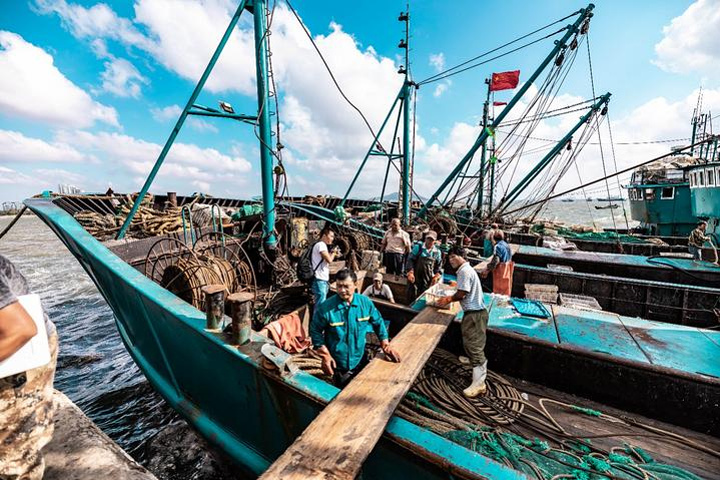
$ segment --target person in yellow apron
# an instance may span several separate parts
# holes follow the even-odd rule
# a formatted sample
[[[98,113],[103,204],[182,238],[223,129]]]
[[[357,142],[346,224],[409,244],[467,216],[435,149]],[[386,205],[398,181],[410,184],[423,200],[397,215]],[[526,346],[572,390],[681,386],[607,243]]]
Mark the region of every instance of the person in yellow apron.
[[[512,252],[509,245],[505,240],[503,230],[497,230],[493,236],[493,255],[487,267],[482,273],[482,277],[486,278],[491,271],[493,275],[493,293],[509,296],[511,295],[513,281],[514,263],[512,260]]]

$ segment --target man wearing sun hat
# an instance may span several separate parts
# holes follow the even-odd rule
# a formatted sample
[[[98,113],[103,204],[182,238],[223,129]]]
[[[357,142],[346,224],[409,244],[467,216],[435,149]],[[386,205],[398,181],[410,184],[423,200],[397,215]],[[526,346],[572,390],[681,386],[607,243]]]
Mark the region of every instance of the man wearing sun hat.
[[[383,282],[383,277],[382,273],[378,272],[373,277],[373,283],[366,288],[362,293],[365,296],[378,298],[386,300],[392,303],[395,303],[394,299],[393,294],[389,286]]]

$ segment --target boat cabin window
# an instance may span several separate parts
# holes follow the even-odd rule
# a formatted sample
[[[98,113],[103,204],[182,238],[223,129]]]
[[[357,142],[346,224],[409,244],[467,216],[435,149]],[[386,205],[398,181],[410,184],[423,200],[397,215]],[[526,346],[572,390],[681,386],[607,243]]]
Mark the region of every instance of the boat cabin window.
[[[649,201],[653,201],[655,198],[655,189],[649,188],[647,189],[645,189],[645,199]]]
[[[673,199],[674,197],[674,187],[663,187],[661,193],[661,199]]]
[[[704,171],[700,171],[699,173],[698,171],[698,185],[701,187],[705,186],[705,178]]]
[[[707,185],[710,186],[714,186],[715,182],[715,177],[713,169],[709,169],[705,172],[707,172]]]
[[[716,184],[718,186],[720,186],[720,167],[716,167],[716,175],[717,179]]]

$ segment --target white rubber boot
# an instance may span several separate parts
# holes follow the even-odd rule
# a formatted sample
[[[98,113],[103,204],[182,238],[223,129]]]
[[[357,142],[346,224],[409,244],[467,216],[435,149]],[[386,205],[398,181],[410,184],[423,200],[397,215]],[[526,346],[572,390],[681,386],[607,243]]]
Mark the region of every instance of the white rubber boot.
[[[473,368],[473,373],[472,382],[470,386],[462,391],[464,395],[469,398],[474,398],[480,395],[484,395],[486,393],[487,389],[485,381],[487,376],[487,360],[483,365],[477,366]]]

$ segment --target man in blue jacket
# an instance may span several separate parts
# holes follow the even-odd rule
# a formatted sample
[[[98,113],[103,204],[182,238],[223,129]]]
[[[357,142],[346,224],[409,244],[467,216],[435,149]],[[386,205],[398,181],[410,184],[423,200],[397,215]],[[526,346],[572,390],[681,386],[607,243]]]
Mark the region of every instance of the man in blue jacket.
[[[365,352],[366,334],[373,330],[380,340],[382,350],[388,359],[396,362],[400,361],[399,355],[389,343],[387,331],[384,320],[369,298],[356,292],[356,275],[352,270],[344,269],[337,273],[336,278],[337,295],[330,297],[316,308],[309,329],[313,345],[322,358],[322,368],[325,373],[332,376],[336,386],[343,387],[369,362]]]

